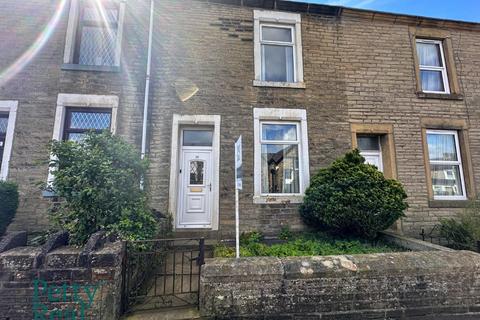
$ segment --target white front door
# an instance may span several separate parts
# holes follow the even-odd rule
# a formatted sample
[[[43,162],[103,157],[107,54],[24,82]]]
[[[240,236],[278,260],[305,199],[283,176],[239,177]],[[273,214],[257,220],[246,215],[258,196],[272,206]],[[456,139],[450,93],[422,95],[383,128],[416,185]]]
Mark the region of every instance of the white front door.
[[[212,222],[213,195],[212,191],[213,171],[213,165],[212,148],[207,146],[182,146],[180,158],[178,201],[177,224],[176,228],[211,228]]]

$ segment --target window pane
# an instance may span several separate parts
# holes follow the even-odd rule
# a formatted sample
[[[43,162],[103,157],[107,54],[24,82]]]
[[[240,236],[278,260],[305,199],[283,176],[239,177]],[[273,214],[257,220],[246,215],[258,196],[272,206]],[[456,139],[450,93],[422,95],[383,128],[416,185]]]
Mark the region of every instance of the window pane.
[[[84,26],[82,29],[79,57],[79,64],[84,65],[107,66],[115,66],[115,60],[116,34],[116,29],[99,27]]]
[[[110,113],[83,112],[71,112],[71,116],[70,127],[69,129],[92,129],[99,130],[110,129],[111,115]]]
[[[103,8],[102,12],[95,7],[85,7],[83,13],[83,18],[82,16],[83,21],[92,22],[102,22],[107,24],[112,23],[117,23],[118,15],[118,11],[117,9],[109,8]]]
[[[430,161],[458,161],[458,157],[456,151],[455,140],[455,136],[452,134],[440,134],[428,133],[427,138],[428,148]]]
[[[263,74],[263,81],[288,82],[294,82],[294,72],[293,47],[291,46],[262,45],[263,54],[262,58]]]
[[[427,43],[417,42],[417,53],[420,65],[427,66],[431,66],[442,67],[442,62],[441,57],[440,48],[439,44],[431,43]]]
[[[359,135],[361,136],[357,136],[357,142],[359,150],[364,151],[379,151],[380,149],[379,136],[369,136]]]
[[[203,130],[184,130],[183,133],[183,146],[212,146],[213,135],[213,131]]]
[[[67,140],[70,141],[78,142],[82,141],[85,138],[86,134],[84,133],[69,133],[67,136]]]
[[[293,124],[262,124],[262,139],[265,140],[288,141],[297,141],[297,126]]]
[[[432,164],[431,167],[432,183],[433,191],[435,196],[463,196],[463,191],[461,183],[460,169],[458,165],[442,165]]]
[[[8,122],[8,116],[0,114],[0,134],[5,134],[7,132]]]
[[[298,145],[270,145],[266,144],[262,146],[262,193],[299,193],[299,164]]]
[[[421,75],[422,91],[433,91],[444,92],[445,90],[443,82],[442,72],[441,71],[422,70],[420,71]]]
[[[292,33],[290,28],[268,27],[263,26],[265,27],[262,27],[262,40],[269,41],[291,42],[292,42]]]
[[[190,185],[202,185],[204,184],[203,179],[204,181],[204,162],[202,161],[191,161],[190,164]]]

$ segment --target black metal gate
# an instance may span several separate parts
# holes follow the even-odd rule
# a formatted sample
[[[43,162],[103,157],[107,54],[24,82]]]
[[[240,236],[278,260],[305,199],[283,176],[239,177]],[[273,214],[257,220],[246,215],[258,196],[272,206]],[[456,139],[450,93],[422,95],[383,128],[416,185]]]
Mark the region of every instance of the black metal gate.
[[[123,298],[124,313],[141,310],[173,308],[188,306],[198,306],[200,277],[201,267],[204,263],[205,251],[205,242],[203,238],[187,239],[161,239],[127,242],[126,252],[124,264]]]

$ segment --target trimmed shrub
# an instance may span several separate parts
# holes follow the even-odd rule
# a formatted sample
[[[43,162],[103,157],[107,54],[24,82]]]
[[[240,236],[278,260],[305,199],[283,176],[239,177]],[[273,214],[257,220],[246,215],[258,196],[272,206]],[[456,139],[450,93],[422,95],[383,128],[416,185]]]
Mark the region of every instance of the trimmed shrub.
[[[300,213],[306,223],[320,229],[326,229],[346,235],[354,235],[372,239],[376,237],[379,231],[387,229],[398,219],[404,215],[404,211],[408,206],[406,200],[407,196],[402,185],[398,181],[391,179],[386,179],[382,173],[378,171],[375,166],[365,163],[365,159],[361,156],[358,150],[353,150],[335,161],[330,167],[322,169],[312,178],[311,185],[306,191],[303,203],[300,208]]]
[[[447,246],[457,249],[477,250],[477,241],[480,241],[480,202],[478,199],[470,201],[469,205],[457,218],[441,219],[440,222],[440,236],[446,239],[448,242]]]
[[[147,207],[147,195],[140,187],[140,182],[148,166],[147,161],[141,160],[140,155],[132,146],[125,142],[119,136],[114,136],[109,132],[98,134],[92,132],[87,134],[81,142],[61,141],[52,141],[51,150],[55,160],[51,161],[52,172],[54,176],[53,189],[56,194],[62,201],[51,209],[51,217],[56,226],[69,231],[71,244],[83,245],[93,233],[103,230],[124,240],[140,240],[152,238],[156,234],[157,222],[153,212]]]
[[[18,188],[16,184],[11,182],[4,181],[0,181],[0,236],[4,234],[8,226],[12,221],[18,207],[19,203],[19,199]]]

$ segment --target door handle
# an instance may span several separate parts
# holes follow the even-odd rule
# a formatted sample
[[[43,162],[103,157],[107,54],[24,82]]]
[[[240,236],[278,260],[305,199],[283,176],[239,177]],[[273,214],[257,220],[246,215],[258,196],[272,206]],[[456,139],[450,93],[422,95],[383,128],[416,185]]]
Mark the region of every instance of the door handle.
[[[212,183],[211,183],[207,186],[209,186],[209,191],[212,191]]]

